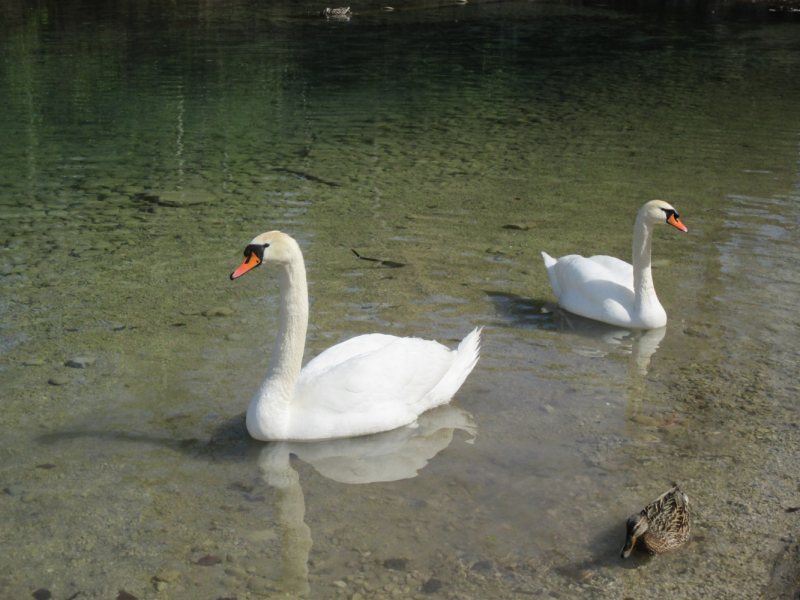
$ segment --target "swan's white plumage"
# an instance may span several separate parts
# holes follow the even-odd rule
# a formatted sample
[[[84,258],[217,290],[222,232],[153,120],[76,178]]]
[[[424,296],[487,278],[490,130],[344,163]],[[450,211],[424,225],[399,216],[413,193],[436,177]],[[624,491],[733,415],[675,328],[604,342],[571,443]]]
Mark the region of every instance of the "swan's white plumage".
[[[302,254],[293,238],[279,232],[269,232],[255,238],[248,247],[249,252],[263,251],[263,262],[277,264],[281,270],[281,300],[279,332],[267,378],[251,402],[247,414],[247,428],[253,437],[264,440],[318,440],[356,436],[386,431],[414,423],[421,413],[448,402],[475,366],[479,357],[480,329],[473,330],[454,351],[434,341],[377,334],[358,336],[327,349],[300,369],[308,314],[306,282]],[[247,271],[240,267],[235,276]]]
[[[653,200],[645,204],[639,212],[634,226],[633,265],[611,256],[598,255],[587,258],[577,255],[570,255],[555,259],[542,251],[545,266],[548,272],[553,290],[563,308],[578,315],[619,326],[642,329],[652,329],[666,326],[667,316],[655,293],[651,271],[651,254],[652,228],[655,224],[668,223],[686,232],[673,207],[661,200]]]

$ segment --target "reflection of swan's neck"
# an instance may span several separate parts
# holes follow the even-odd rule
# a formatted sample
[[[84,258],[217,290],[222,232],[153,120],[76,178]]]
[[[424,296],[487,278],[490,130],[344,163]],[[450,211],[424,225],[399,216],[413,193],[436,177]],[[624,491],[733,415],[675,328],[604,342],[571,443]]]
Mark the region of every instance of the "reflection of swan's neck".
[[[304,522],[305,507],[304,496],[299,480],[299,474],[289,465],[289,452],[282,443],[263,450],[260,462],[264,480],[276,489],[276,495],[274,507],[276,520],[280,530],[282,569],[280,577],[276,583],[280,589],[302,595],[307,595],[310,590],[308,578],[308,560],[312,542],[310,529]]]
[[[664,337],[666,333],[666,328],[663,327],[655,329],[651,329],[635,335],[632,346],[632,356],[630,364],[632,368],[635,368],[635,375],[643,377],[647,375],[650,360],[654,353],[658,350],[660,342]]]
[[[275,504],[276,518],[281,530],[281,555],[283,566],[278,584],[281,589],[307,595],[310,590],[308,579],[308,562],[309,554],[312,544],[310,529],[304,522],[305,507],[302,489],[298,479],[295,484],[289,487],[278,489]]]
[[[651,268],[651,249],[653,225],[646,222],[641,212],[636,220],[634,228],[633,251],[632,259],[635,297],[634,306],[635,313],[641,317],[645,315],[653,305],[657,306],[661,309],[654,287]]]
[[[298,253],[289,263],[279,265],[279,278],[280,300],[278,332],[266,378],[250,405],[248,412],[248,427],[252,424],[258,427],[268,423],[280,427],[288,427],[289,415],[289,405],[293,395],[295,385],[301,370],[308,319],[308,296],[306,275],[302,255]]]

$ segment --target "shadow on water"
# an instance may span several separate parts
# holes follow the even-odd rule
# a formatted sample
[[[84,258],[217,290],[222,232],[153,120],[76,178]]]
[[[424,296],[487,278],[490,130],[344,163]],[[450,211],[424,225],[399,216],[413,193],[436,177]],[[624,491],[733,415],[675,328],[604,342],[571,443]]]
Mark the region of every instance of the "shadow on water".
[[[244,461],[254,460],[265,444],[249,436],[245,423],[245,413],[240,414],[224,421],[214,428],[209,438],[204,440],[197,437],[182,437],[179,430],[175,435],[158,435],[114,430],[80,429],[44,434],[37,437],[36,441],[44,445],[51,445],[77,439],[95,439],[116,442],[146,444],[160,447],[205,460],[221,460]]]
[[[575,353],[590,357],[598,357],[616,353],[631,356],[631,366],[636,368],[641,375],[646,374],[650,359],[657,350],[666,333],[666,328],[647,330],[635,330],[607,324],[568,312],[552,302],[532,299],[512,293],[486,291],[497,312],[509,327],[548,330],[554,330],[569,339]]]
[[[556,305],[550,301],[538,300],[516,294],[494,291],[484,291],[494,306],[499,316],[506,322],[506,327],[550,330],[557,329],[552,317],[552,310]]]
[[[292,465],[293,460],[298,459],[310,465],[323,477],[343,484],[364,484],[414,478],[436,455],[451,444],[456,430],[461,430],[472,436],[466,443],[473,443],[477,435],[477,426],[469,413],[449,404],[424,413],[414,424],[378,434],[316,442],[263,442],[255,440],[248,435],[243,414],[225,421],[215,428],[207,441],[191,437],[171,437],[113,431],[81,430],[39,435],[38,442],[48,445],[81,438],[93,438],[116,442],[131,442],[159,446],[203,460],[230,460],[257,463],[263,481],[274,490],[273,500],[274,518],[280,540],[281,572],[277,579],[267,585],[264,591],[279,591],[305,595],[312,589],[309,580],[309,556],[313,542],[311,529],[305,521],[305,499],[298,472]],[[232,487],[243,493],[245,498],[254,501],[262,499],[251,486],[235,482]]]
[[[379,434],[317,442],[260,442],[252,439],[247,433],[243,414],[228,420],[216,428],[208,440],[202,441],[195,438],[176,438],[108,431],[73,431],[45,435],[38,438],[41,443],[52,444],[67,440],[90,437],[114,441],[153,444],[184,453],[196,458],[211,460],[221,459],[256,462],[264,483],[274,489],[273,501],[274,517],[280,540],[281,572],[277,579],[266,587],[267,591],[282,591],[305,595],[310,592],[309,573],[309,555],[313,542],[311,529],[305,521],[305,499],[298,471],[291,465],[294,458],[310,464],[321,475],[338,483],[359,484],[396,481],[416,477],[429,461],[451,443],[456,430],[463,430],[472,437],[466,443],[473,443],[478,432],[476,424],[466,411],[449,405],[445,405],[424,413],[415,424]],[[256,495],[251,487],[244,484],[234,484],[235,488],[253,501]]]
[[[571,580],[580,585],[592,585],[593,581],[598,573],[614,570],[634,571],[651,563],[653,557],[636,547],[627,559],[621,559],[620,553],[624,540],[625,522],[609,523],[590,539],[589,546],[592,550],[590,557],[584,560],[570,562],[556,567],[556,571],[568,580]]]

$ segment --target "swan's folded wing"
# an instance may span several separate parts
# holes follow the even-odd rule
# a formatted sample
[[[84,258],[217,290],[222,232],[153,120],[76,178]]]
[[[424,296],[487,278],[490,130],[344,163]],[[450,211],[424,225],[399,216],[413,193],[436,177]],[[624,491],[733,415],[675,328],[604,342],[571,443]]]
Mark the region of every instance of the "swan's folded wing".
[[[563,257],[554,268],[560,283],[563,294],[572,293],[579,293],[594,301],[598,301],[608,297],[608,291],[604,286],[609,285],[628,289],[633,295],[633,286],[632,267],[621,260],[606,256],[598,256],[587,258],[576,255]]]
[[[611,257],[593,257],[589,259],[574,255],[565,258],[570,260],[559,259],[558,264],[554,267],[560,283],[562,294],[559,299],[561,306],[571,312],[590,318],[606,322],[623,324],[630,319],[630,313],[633,308],[634,296],[632,285],[632,274],[629,282],[625,280],[623,262]],[[607,268],[613,265],[617,270]]]
[[[602,266],[605,270],[602,275],[608,279],[632,289],[633,281],[633,268],[631,264],[612,256],[602,255],[596,255],[587,259]]]
[[[303,420],[308,424],[341,432],[358,429],[364,422],[369,422],[374,432],[411,423],[420,411],[419,403],[425,401],[425,395],[438,384],[453,364],[454,352],[436,342],[412,338],[395,338],[391,342],[374,350],[368,350],[350,357],[338,364],[330,364],[324,369],[314,368],[307,376],[304,372],[296,384],[292,420]],[[345,355],[350,352],[338,351]]]
[[[304,385],[304,381],[313,381],[318,374],[324,372],[337,365],[341,364],[354,357],[375,351],[399,339],[397,336],[376,333],[357,336],[335,345],[327,349],[310,361],[302,370],[298,380],[298,386]]]

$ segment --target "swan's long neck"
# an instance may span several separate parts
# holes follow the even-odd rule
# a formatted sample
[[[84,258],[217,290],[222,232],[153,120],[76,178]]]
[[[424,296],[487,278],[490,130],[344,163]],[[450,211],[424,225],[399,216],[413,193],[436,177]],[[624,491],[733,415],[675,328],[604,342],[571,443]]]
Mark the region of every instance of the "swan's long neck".
[[[279,325],[277,337],[268,370],[267,379],[286,392],[290,397],[301,369],[308,321],[308,299],[306,275],[302,257],[288,264],[279,266],[279,286],[280,292]]]
[[[637,217],[634,228],[633,251],[632,261],[633,269],[635,299],[634,304],[635,312],[639,315],[646,313],[654,304],[661,308],[656,295],[651,268],[651,248],[653,229],[653,225],[647,223],[642,214]]]
[[[288,425],[290,414],[290,406],[294,393],[295,386],[301,370],[308,320],[308,297],[306,275],[302,256],[299,252],[288,264],[278,265],[279,273],[280,304],[279,311],[279,327],[266,378],[253,400],[248,410],[248,428],[255,427],[259,429],[250,432],[260,439],[274,439]],[[269,433],[263,430],[269,427]]]

